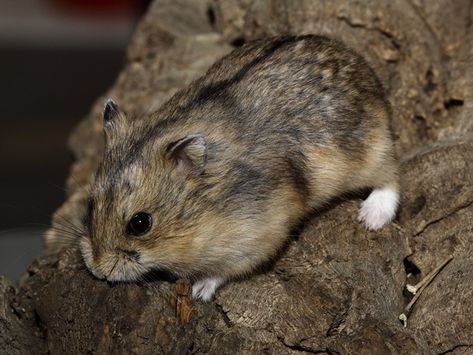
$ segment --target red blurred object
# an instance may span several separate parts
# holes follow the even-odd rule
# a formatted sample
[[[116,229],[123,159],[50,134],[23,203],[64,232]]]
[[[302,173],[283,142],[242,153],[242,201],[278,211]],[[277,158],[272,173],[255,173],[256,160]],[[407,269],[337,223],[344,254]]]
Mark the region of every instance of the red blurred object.
[[[105,15],[110,16],[110,15],[117,16],[126,16],[141,15],[150,1],[148,0],[143,1],[135,0],[49,0],[56,9],[70,13],[94,16],[96,15],[101,16]]]

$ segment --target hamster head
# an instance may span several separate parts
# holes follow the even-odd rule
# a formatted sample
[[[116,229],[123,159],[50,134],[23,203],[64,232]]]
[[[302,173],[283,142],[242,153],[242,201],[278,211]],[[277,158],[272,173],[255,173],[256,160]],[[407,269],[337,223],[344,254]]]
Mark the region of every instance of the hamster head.
[[[144,274],[154,269],[167,270],[179,276],[191,276],[211,266],[204,263],[211,259],[202,254],[208,239],[216,233],[201,226],[216,225],[209,222],[209,211],[201,207],[210,192],[211,178],[201,179],[207,160],[207,142],[200,134],[175,133],[161,139],[145,139],[153,128],[143,120],[127,120],[113,101],[108,100],[104,109],[105,152],[102,162],[98,169],[91,190],[85,224],[87,232],[80,241],[80,249],[86,266],[98,278],[113,281],[137,281]]]

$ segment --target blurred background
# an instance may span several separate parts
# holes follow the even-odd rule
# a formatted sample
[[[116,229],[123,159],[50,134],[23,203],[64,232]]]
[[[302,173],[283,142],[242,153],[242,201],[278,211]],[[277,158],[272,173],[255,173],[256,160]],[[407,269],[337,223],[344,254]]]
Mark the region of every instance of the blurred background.
[[[32,260],[41,253],[41,234],[48,226],[52,212],[61,204],[64,198],[63,186],[72,158],[67,146],[69,133],[90,108],[93,101],[111,86],[123,64],[126,48],[137,20],[145,12],[150,0],[0,0],[0,273],[16,283]]]

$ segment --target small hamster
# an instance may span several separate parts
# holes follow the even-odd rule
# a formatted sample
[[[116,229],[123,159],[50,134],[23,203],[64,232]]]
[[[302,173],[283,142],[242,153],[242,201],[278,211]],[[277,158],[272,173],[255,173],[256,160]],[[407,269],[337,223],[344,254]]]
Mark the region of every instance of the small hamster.
[[[211,300],[216,290],[227,281],[248,275],[280,249],[294,226],[307,214],[342,193],[372,187],[372,192],[361,204],[358,220],[370,229],[379,229],[394,218],[399,200],[398,175],[390,129],[390,108],[381,84],[374,72],[360,55],[339,42],[322,36],[305,35],[276,37],[246,43],[215,63],[205,75],[177,93],[155,112],[132,119],[127,118],[114,101],[108,99],[103,110],[105,152],[91,188],[86,221],[87,233],[80,239],[80,248],[86,266],[98,278],[113,281],[134,281],[153,269],[166,270],[179,277],[188,278],[193,282],[192,295],[194,299]]]

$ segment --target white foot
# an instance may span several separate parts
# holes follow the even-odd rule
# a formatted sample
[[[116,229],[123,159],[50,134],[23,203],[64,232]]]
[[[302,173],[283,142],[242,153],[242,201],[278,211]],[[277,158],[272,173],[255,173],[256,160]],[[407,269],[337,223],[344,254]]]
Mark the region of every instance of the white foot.
[[[214,278],[208,278],[200,280],[194,283],[192,287],[192,298],[197,300],[199,299],[206,302],[211,300],[214,295],[216,290],[224,283],[224,279],[216,277]]]
[[[373,190],[366,200],[362,202],[358,217],[358,221],[362,222],[368,229],[375,230],[380,228],[392,220],[395,216],[399,201],[399,192],[395,189],[391,187],[386,187]]]

